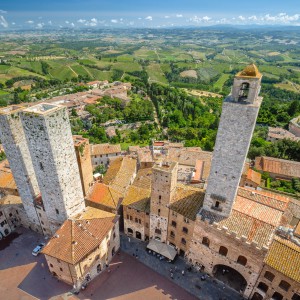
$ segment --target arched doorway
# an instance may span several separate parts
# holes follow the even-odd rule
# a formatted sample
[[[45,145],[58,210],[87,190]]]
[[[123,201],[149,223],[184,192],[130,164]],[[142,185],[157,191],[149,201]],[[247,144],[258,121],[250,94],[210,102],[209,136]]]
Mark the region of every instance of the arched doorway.
[[[136,238],[138,239],[142,239],[142,236],[140,232],[138,231],[136,231]]]
[[[133,235],[133,230],[130,228],[127,229],[128,235]]]
[[[213,269],[213,271],[214,277],[223,282],[227,285],[236,290],[240,292],[241,290],[243,293],[247,285],[247,281],[245,279],[239,272],[232,268],[224,265],[215,265]]]
[[[112,256],[116,255],[115,254],[115,247],[113,247],[112,252]]]

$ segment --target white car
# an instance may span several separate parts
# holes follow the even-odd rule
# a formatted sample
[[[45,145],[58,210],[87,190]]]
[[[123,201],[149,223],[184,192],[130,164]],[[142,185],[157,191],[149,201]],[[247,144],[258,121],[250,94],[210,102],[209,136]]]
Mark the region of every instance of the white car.
[[[32,255],[36,256],[41,252],[45,245],[44,243],[41,243],[33,249],[32,254]]]

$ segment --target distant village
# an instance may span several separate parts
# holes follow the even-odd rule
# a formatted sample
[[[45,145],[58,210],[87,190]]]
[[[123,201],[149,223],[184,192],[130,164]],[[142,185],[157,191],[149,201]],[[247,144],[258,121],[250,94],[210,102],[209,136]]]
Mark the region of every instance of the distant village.
[[[120,247],[120,233],[144,242],[148,250],[161,255],[172,262],[176,256],[181,256],[190,265],[213,276],[228,270],[235,275],[238,292],[247,299],[256,300],[270,299],[277,300],[289,299],[300,300],[300,202],[296,195],[277,192],[267,187],[262,174],[267,173],[272,179],[288,181],[300,178],[300,162],[261,156],[252,161],[246,159],[258,112],[262,99],[259,94],[262,75],[255,65],[250,65],[235,76],[231,95],[225,98],[214,152],[203,151],[200,147],[186,147],[180,142],[153,140],[150,146],[129,146],[128,150],[122,150],[120,144],[90,144],[88,139],[71,133],[69,116],[74,109],[82,119],[89,119],[89,113],[84,109],[86,105],[96,103],[100,97],[108,96],[130,101],[127,94],[131,87],[129,83],[98,81],[87,83],[91,90],[74,94],[61,96],[27,106],[15,105],[0,109],[0,137],[7,160],[0,162],[0,239],[6,237],[18,227],[23,226],[48,237],[49,241],[42,251],[49,267],[49,276],[53,276],[78,290],[105,270]],[[267,141],[273,141],[283,139],[300,140],[300,117],[291,120],[288,130],[269,127]],[[114,135],[114,126],[119,124],[118,119],[103,124],[109,137]],[[99,166],[103,167],[104,172],[99,172]]]

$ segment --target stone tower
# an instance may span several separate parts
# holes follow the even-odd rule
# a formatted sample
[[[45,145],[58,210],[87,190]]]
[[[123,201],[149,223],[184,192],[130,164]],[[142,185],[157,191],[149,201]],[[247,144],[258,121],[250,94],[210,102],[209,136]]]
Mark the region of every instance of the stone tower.
[[[25,210],[29,220],[30,228],[41,233],[42,229],[40,223],[34,204],[34,200],[40,194],[38,183],[35,174],[26,140],[22,125],[20,114],[23,109],[22,106],[13,105],[0,110],[0,138],[2,143],[14,177]]]
[[[77,161],[70,126],[67,109],[57,105],[42,103],[23,110],[21,117],[23,126],[40,190],[45,210],[50,226],[53,234],[65,220],[77,214],[85,208],[84,200]]]
[[[172,201],[174,194],[176,190],[177,180],[178,163],[172,162],[161,162],[152,168],[153,173],[152,174],[151,200],[150,205],[150,238],[160,238],[161,242],[166,242],[167,238],[167,233],[169,210],[169,205]]]
[[[91,158],[91,154],[89,140],[78,135],[74,136],[73,137],[74,145],[78,164],[81,181],[83,190],[84,196],[86,196],[90,186],[93,181],[93,170]]]
[[[222,113],[212,160],[212,164],[208,181],[203,207],[201,214],[203,218],[220,217],[227,217],[230,215],[236,196],[239,183],[250,144],[258,113],[263,98],[258,96],[260,91],[262,76],[254,64],[248,66],[242,71],[235,76],[231,95],[228,96],[224,101],[222,109]]]

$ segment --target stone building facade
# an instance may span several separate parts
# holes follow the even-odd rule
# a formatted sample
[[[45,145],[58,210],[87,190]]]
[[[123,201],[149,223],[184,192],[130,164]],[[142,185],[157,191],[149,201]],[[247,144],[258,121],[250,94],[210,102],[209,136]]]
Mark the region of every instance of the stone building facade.
[[[62,224],[66,219],[73,216],[84,209],[85,205],[79,172],[69,120],[67,111],[65,107],[42,103],[23,110],[21,117],[36,176],[50,227],[51,232],[54,233]]]
[[[73,136],[73,138],[75,150],[79,171],[84,196],[86,196],[91,185],[93,181],[93,169],[91,160],[90,147],[89,140],[80,136]]]
[[[176,192],[178,163],[172,162],[162,162],[155,165],[152,170],[153,176],[151,191],[150,214],[150,239],[154,238],[158,239],[162,242],[167,242],[167,233],[169,213],[169,206],[171,203],[174,196],[175,190]]]
[[[260,85],[262,76],[254,65],[250,65],[235,76],[232,92],[224,101],[222,109],[222,113],[212,160],[212,164],[207,186],[203,210],[209,213],[227,217],[229,216],[234,202],[251,140],[262,98],[258,96],[260,89]]]
[[[24,107],[13,105],[0,110],[0,138],[9,162],[11,170],[12,170],[17,187],[30,223],[30,228],[38,232],[42,233],[42,231],[39,220],[34,205],[34,200],[40,193],[32,162],[31,155],[26,140],[22,124],[20,115]]]
[[[72,285],[78,291],[82,285],[90,281],[106,269],[113,257],[118,251],[120,246],[118,218],[116,215],[93,208],[87,208],[86,212],[78,216],[72,220],[66,220],[61,227],[51,239],[43,250],[51,274],[60,280]]]

